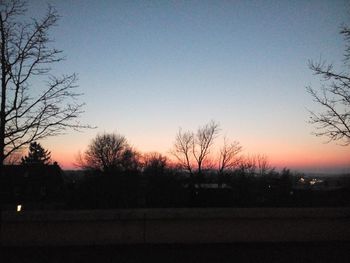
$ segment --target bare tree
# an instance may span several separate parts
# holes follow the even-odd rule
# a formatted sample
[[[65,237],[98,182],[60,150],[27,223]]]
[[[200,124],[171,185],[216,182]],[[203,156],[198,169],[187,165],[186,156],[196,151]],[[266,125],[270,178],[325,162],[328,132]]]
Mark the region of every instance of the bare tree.
[[[83,156],[80,155],[77,161],[79,166],[87,169],[91,169],[100,170],[106,172],[113,171],[111,170],[121,169],[124,159],[130,159],[130,147],[125,137],[121,135],[117,134],[103,134],[101,135],[97,135],[91,142],[88,147]]]
[[[172,153],[177,159],[183,168],[187,169],[191,176],[193,176],[195,172],[200,175],[202,174],[203,166],[208,159],[208,156],[213,145],[215,138],[219,130],[219,126],[216,122],[212,121],[204,126],[198,128],[196,134],[190,131],[184,132],[180,129],[176,137],[174,145],[174,149]]]
[[[254,155],[246,156],[242,158],[239,164],[240,169],[244,171],[246,173],[250,175],[265,175],[274,170],[269,161],[267,156],[265,155],[260,154],[256,154]]]
[[[244,157],[243,157],[239,165],[240,170],[243,171],[244,174],[255,175],[256,173],[257,168],[257,164],[255,156],[246,156]]]
[[[156,175],[163,174],[165,171],[167,167],[168,160],[166,156],[163,156],[162,154],[155,152],[150,153],[144,154],[143,159],[143,165],[144,173],[147,174]]]
[[[51,47],[52,40],[49,34],[50,29],[56,25],[59,16],[54,8],[49,7],[45,16],[41,20],[34,19],[25,23],[26,3],[20,0],[5,0],[0,2],[0,55],[1,77],[0,132],[0,167],[6,158],[23,147],[34,141],[50,136],[60,134],[68,128],[79,129],[87,126],[81,125],[77,120],[81,113],[83,104],[77,103],[76,99],[80,94],[75,92],[77,78],[75,74],[70,75],[54,76],[50,73],[52,65],[63,60],[62,51]],[[39,81],[45,78],[49,78],[42,88],[32,81],[35,77]]]
[[[193,133],[188,131],[186,132],[182,132],[181,128],[180,128],[175,140],[174,147],[173,151],[171,152],[176,158],[183,169],[187,169],[191,176],[195,175],[194,174],[194,169],[192,159],[192,150],[194,137]]]
[[[226,138],[224,138],[224,144],[220,150],[219,157],[218,174],[222,175],[226,169],[232,169],[237,167],[240,163],[241,159],[239,156],[242,150],[242,146],[236,141],[230,143],[229,144]]]
[[[210,153],[210,150],[214,142],[215,137],[217,134],[219,130],[219,125],[213,121],[211,121],[211,122],[198,129],[193,141],[193,145],[192,149],[193,155],[197,163],[197,166],[198,174],[201,174],[202,172],[203,165],[207,158]]]
[[[271,165],[269,161],[267,156],[266,155],[262,155],[258,154],[259,155],[255,155],[255,159],[257,164],[258,172],[259,175],[265,175],[269,173],[271,171],[275,169],[271,166]]]
[[[320,76],[324,83],[321,87],[319,92],[309,86],[307,90],[311,95],[316,103],[322,106],[324,111],[320,113],[310,111],[310,123],[316,125],[316,131],[313,133],[317,136],[328,137],[328,142],[333,141],[337,141],[344,145],[350,145],[350,75],[348,71],[350,66],[350,28],[345,26],[340,32],[344,37],[346,44],[344,59],[344,65],[345,71],[341,72],[337,72],[331,63],[327,65],[325,62],[318,62],[310,61],[309,66],[314,73],[316,75]]]

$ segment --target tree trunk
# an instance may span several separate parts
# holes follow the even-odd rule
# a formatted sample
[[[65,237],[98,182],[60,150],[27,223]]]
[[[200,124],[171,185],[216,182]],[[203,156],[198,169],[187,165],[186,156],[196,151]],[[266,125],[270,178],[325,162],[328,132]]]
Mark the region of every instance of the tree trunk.
[[[4,153],[5,143],[5,131],[6,115],[5,111],[6,97],[6,68],[5,47],[5,35],[3,21],[1,13],[0,15],[0,21],[1,43],[1,62],[0,60],[1,66],[1,95],[0,116],[0,177],[2,174],[2,169],[5,157],[5,151]]]

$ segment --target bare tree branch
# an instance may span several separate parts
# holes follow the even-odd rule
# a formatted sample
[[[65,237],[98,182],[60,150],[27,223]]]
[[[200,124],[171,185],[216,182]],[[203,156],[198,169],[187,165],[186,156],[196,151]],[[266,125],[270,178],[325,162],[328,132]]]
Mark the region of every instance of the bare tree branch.
[[[78,103],[77,99],[81,94],[75,92],[77,78],[76,74],[66,75],[56,77],[50,74],[52,65],[63,60],[62,51],[51,47],[52,40],[49,34],[51,28],[57,24],[59,16],[55,9],[49,6],[45,16],[39,20],[34,19],[25,23],[23,18],[26,12],[26,2],[19,0],[0,2],[0,55],[1,77],[0,134],[0,164],[13,153],[32,142],[44,138],[64,133],[68,129],[74,129],[89,128],[90,126],[80,124],[77,120],[82,113],[83,103]],[[32,86],[32,80],[37,76],[49,78],[46,87]]]
[[[320,105],[325,111],[318,113],[310,110],[310,118],[309,122],[316,126],[315,136],[328,137],[328,142],[332,141],[336,141],[345,146],[350,145],[350,76],[348,72],[336,72],[332,64],[327,64],[324,62],[318,61],[320,62],[309,61],[309,68],[313,71],[315,75],[319,75],[322,79],[324,83],[319,90],[322,92],[317,92],[313,87],[306,87],[307,91],[312,97],[316,103]],[[344,63],[347,70],[349,69],[350,47],[350,28],[345,26],[340,32],[343,35],[346,42],[346,47],[344,57]]]

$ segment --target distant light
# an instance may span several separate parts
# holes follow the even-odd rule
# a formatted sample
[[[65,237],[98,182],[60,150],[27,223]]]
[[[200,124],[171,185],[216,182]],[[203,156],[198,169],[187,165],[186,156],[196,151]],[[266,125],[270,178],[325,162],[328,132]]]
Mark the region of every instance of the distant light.
[[[310,185],[312,185],[316,184],[317,180],[316,179],[312,179],[310,182]]]
[[[21,212],[22,208],[22,205],[17,205],[17,212]]]

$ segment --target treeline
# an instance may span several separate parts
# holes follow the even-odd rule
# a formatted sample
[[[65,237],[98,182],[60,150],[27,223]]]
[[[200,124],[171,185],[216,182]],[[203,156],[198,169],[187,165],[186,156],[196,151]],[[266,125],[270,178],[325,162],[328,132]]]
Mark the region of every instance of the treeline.
[[[146,171],[155,170],[152,172],[158,172],[163,169],[170,168],[186,171],[190,177],[201,177],[207,171],[211,171],[216,170],[219,175],[239,169],[251,173],[266,174],[273,170],[266,156],[261,154],[251,155],[242,155],[243,149],[239,142],[230,140],[225,136],[221,143],[217,143],[220,129],[216,122],[212,121],[207,124],[198,128],[195,132],[191,131],[184,131],[180,128],[177,134],[172,148],[169,157],[156,153],[149,153],[143,154],[131,146],[124,135],[112,133],[99,134],[92,140],[83,154],[79,154],[76,161],[77,166],[86,171],[98,171],[104,173],[118,173],[123,172]]]
[[[350,182],[345,183],[339,187],[328,187],[325,182],[308,179],[303,174],[296,174],[287,169],[278,172],[270,165],[266,156],[262,155],[243,155],[241,145],[236,141],[231,142],[225,137],[220,147],[215,147],[214,143],[218,138],[219,126],[213,121],[201,127],[195,132],[178,130],[171,153],[173,159],[156,152],[143,154],[131,147],[126,138],[119,134],[110,134],[106,133],[97,135],[91,142],[84,153],[79,155],[77,162],[81,169],[64,174],[64,189],[56,200],[61,202],[65,208],[76,209],[96,209],[150,207],[239,207],[274,206],[341,206],[350,204]],[[50,159],[50,152],[42,148],[40,144],[34,142],[29,149],[28,155],[21,159],[23,165],[46,165],[52,163]],[[316,183],[324,187],[322,191],[312,186]]]
[[[91,142],[84,153],[79,155],[77,162],[84,172],[83,180],[67,185],[66,204],[73,208],[120,208],[143,207],[213,207],[288,206],[342,205],[349,203],[349,191],[344,190],[326,193],[322,191],[315,192],[308,188],[296,190],[294,187],[302,175],[293,174],[287,169],[278,172],[270,164],[265,155],[242,155],[243,149],[239,142],[223,138],[222,143],[218,144],[220,127],[216,122],[212,121],[207,124],[198,128],[195,132],[179,130],[177,134],[171,152],[171,158],[158,153],[152,153],[142,154],[132,147],[124,136],[117,134],[110,134],[106,133],[97,135]]]

